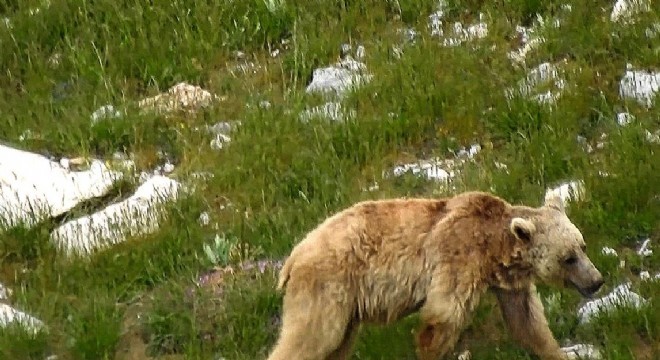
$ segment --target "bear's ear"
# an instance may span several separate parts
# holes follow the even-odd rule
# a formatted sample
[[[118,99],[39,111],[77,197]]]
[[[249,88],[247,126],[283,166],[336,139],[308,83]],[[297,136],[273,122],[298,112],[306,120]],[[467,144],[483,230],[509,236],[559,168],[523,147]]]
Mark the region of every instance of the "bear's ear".
[[[525,242],[531,242],[533,234],[536,232],[536,228],[534,224],[530,221],[526,219],[516,217],[511,220],[510,226],[510,230],[516,237]]]
[[[558,210],[562,212],[563,213],[565,213],[565,205],[563,199],[557,194],[553,192],[550,192],[546,194],[544,201],[544,205]]]

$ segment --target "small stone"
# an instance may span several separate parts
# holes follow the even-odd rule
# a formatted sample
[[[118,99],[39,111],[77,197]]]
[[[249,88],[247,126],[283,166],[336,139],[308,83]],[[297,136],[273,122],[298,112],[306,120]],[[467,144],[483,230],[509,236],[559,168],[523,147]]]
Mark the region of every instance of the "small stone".
[[[101,120],[105,119],[118,118],[122,117],[122,113],[118,110],[112,105],[108,104],[101,107],[92,113],[91,120],[92,124],[95,124]]]
[[[201,224],[204,226],[208,225],[210,222],[210,214],[209,216],[208,212],[202,212],[204,213],[200,214],[199,220],[200,224]]]
[[[366,55],[366,50],[364,46],[361,45],[357,47],[356,52],[356,59],[360,61],[364,59]]]
[[[228,144],[231,140],[232,139],[228,136],[220,133],[215,135],[217,137],[210,142],[210,147],[216,150],[220,150],[224,147],[227,142]]]
[[[608,247],[603,247],[601,251],[602,254],[604,255],[618,257],[618,254],[616,250],[612,248]]]

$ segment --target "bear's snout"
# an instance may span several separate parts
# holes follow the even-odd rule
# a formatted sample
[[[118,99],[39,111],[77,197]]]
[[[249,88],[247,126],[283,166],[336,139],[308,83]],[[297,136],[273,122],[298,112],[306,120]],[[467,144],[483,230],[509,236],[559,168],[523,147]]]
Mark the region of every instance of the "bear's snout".
[[[586,290],[585,288],[585,292],[588,296],[592,296],[597,292],[598,292],[604,283],[604,280],[601,275],[591,286],[589,286]]]

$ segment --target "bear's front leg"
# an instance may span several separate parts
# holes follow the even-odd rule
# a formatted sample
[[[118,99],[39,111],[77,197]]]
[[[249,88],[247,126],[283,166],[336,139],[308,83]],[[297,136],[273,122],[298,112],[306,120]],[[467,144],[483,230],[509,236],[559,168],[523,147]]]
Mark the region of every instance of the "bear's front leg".
[[[452,350],[456,344],[467,319],[471,318],[471,312],[478,298],[469,286],[455,286],[458,282],[452,278],[448,278],[446,274],[451,272],[444,271],[437,274],[434,278],[429,289],[424,306],[420,310],[421,326],[416,335],[416,352],[419,360],[436,360],[440,359]]]
[[[495,289],[495,293],[497,297],[502,313],[504,319],[514,339],[522,345],[544,360],[564,360],[568,359],[567,355],[562,351],[558,343],[554,337],[548,325],[544,312],[543,306],[534,286],[532,284],[528,289],[514,290]]]
[[[459,332],[454,326],[446,324],[434,324],[424,323],[418,331],[416,339],[416,343],[417,347],[416,352],[418,360],[436,360],[440,359],[454,347],[459,337]]]

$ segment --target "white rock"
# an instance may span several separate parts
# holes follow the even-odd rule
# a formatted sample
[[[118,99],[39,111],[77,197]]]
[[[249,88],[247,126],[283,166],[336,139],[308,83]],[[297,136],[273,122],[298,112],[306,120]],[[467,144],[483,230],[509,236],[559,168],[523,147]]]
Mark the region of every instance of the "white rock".
[[[157,113],[168,113],[180,110],[190,112],[194,112],[201,108],[207,107],[214,101],[220,98],[214,95],[198,86],[194,86],[184,82],[175,85],[170,88],[167,93],[161,94],[139,101],[138,106],[142,109],[148,111],[153,111]]]
[[[465,350],[460,354],[458,355],[457,360],[471,360],[472,358],[471,352],[469,350]]]
[[[651,131],[645,130],[645,136],[647,141],[651,143],[660,143],[660,130],[659,130],[654,133],[649,132]]]
[[[114,182],[123,176],[120,172],[110,171],[101,160],[93,160],[88,171],[71,171],[41,155],[5,146],[0,144],[0,228],[15,226],[22,223],[27,226],[31,226],[47,218],[60,215],[70,210],[83,201],[106,194],[112,187]]]
[[[428,17],[428,27],[430,30],[432,36],[443,36],[442,21],[444,17],[445,13],[445,9],[447,5],[445,0],[438,1],[437,10]]]
[[[92,113],[91,120],[92,124],[97,124],[100,120],[107,119],[118,118],[122,117],[122,113],[118,110],[112,105],[108,104],[101,107]]]
[[[433,180],[441,182],[448,182],[455,176],[455,172],[451,170],[454,163],[450,160],[444,160],[437,158],[432,160],[424,160],[417,163],[412,163],[396,166],[392,171],[393,175],[398,177],[410,172],[415,175],[422,176],[430,180]]]
[[[12,293],[11,289],[8,288],[4,285],[0,283],[0,300],[8,300]]]
[[[601,251],[602,254],[604,255],[618,257],[618,254],[616,250],[612,248],[608,247],[603,247]]]
[[[443,40],[443,45],[451,47],[452,46],[457,46],[465,42],[473,40],[485,38],[488,34],[488,28],[486,23],[482,22],[476,23],[464,28],[463,24],[459,22],[455,22],[453,27],[453,31],[451,35]]]
[[[564,347],[561,350],[567,355],[569,359],[580,359],[578,360],[587,359],[601,359],[602,355],[598,349],[592,345],[584,344],[577,344],[572,346]]]
[[[645,30],[645,35],[650,39],[655,39],[659,34],[660,36],[660,23],[655,23]]]
[[[530,40],[523,43],[522,47],[514,51],[510,51],[507,55],[509,59],[517,63],[524,63],[528,54],[533,50],[537,48],[546,41],[541,37],[537,38],[533,38]]]
[[[221,150],[227,143],[231,142],[231,138],[229,136],[219,133],[218,133],[214,139],[210,141],[210,147],[213,149],[217,150]]]
[[[258,106],[263,109],[267,109],[271,108],[272,104],[268,101],[267,100],[263,100],[259,102]]]
[[[618,113],[617,116],[617,123],[621,126],[626,126],[633,122],[635,119],[634,115],[633,115],[629,113]]]
[[[644,241],[640,247],[637,252],[639,256],[646,257],[650,256],[654,253],[653,252],[650,248],[651,242],[650,238],[649,238]]]
[[[611,15],[611,21],[630,20],[632,16],[641,12],[650,11],[651,9],[650,4],[650,0],[617,0],[613,8]]]
[[[352,110],[347,113],[343,111],[341,103],[337,102],[328,102],[323,105],[315,107],[311,109],[303,111],[299,115],[299,119],[303,122],[307,122],[314,118],[325,118],[334,121],[338,122],[343,121],[346,119],[353,118],[356,116],[356,112]]]
[[[494,163],[495,167],[499,170],[506,171],[504,172],[508,173],[508,166],[505,164],[500,162],[494,161]]]
[[[168,174],[174,171],[175,167],[172,163],[168,162],[166,162],[162,167],[162,172],[166,174]]]
[[[359,45],[356,50],[356,51],[355,55],[357,60],[363,60],[366,56],[366,50],[364,46],[363,45]]]
[[[611,292],[607,295],[598,299],[592,300],[588,302],[578,309],[578,314],[581,323],[587,323],[596,317],[603,313],[606,313],[620,307],[630,307],[639,308],[647,304],[647,300],[643,298],[638,294],[630,290],[630,283],[626,283],[618,286]]]
[[[406,28],[404,29],[398,29],[397,32],[403,36],[404,43],[411,43],[415,41],[418,35],[417,31],[415,29],[411,28]]]
[[[649,272],[647,271],[641,271],[639,274],[640,279],[643,281],[645,281],[651,279],[651,276]]]
[[[557,196],[562,199],[565,205],[570,201],[578,201],[582,199],[584,195],[584,181],[571,181],[562,184],[557,187],[546,190],[545,198],[547,199],[552,196]]]
[[[620,80],[619,91],[620,96],[624,98],[632,98],[641,104],[649,108],[653,106],[654,97],[660,90],[660,72],[650,72],[642,70],[632,70],[632,65],[628,64],[626,72],[622,79]]]
[[[329,67],[314,69],[312,81],[306,88],[306,93],[334,93],[338,95],[342,95],[349,90],[356,88],[365,83],[369,82],[373,76],[366,73],[366,65],[347,56],[346,58]]]
[[[473,159],[481,150],[482,149],[480,144],[472,144],[469,149],[461,148],[456,154],[457,157],[464,157],[469,159]]]
[[[374,182],[373,184],[368,186],[367,188],[363,188],[362,190],[363,192],[367,192],[378,191],[380,188],[378,182]]]
[[[198,219],[200,224],[204,226],[208,225],[210,222],[210,215],[207,213],[209,212],[203,212]]]
[[[176,199],[181,188],[181,184],[176,181],[163,176],[153,176],[138,188],[135,193],[126,200],[110,205],[104,209],[91,215],[85,216],[68,222],[55,229],[50,236],[51,240],[69,253],[87,254],[111,244],[115,244],[125,241],[127,237],[148,234],[156,231],[159,225],[159,220],[162,212],[159,206],[169,201]]]
[[[24,328],[30,332],[34,334],[42,330],[44,326],[43,322],[30,315],[26,313],[16,309],[6,304],[0,303],[0,327],[4,328],[12,324],[16,324]]]
[[[562,91],[565,87],[565,80],[560,77],[557,66],[547,62],[541,64],[537,67],[529,71],[525,79],[518,82],[518,93],[523,96],[531,97],[540,103],[553,104],[560,96]],[[537,88],[542,85],[552,83],[556,89],[555,91],[549,91],[539,94]],[[507,89],[505,92],[509,99],[513,98],[515,94],[513,89]]]

